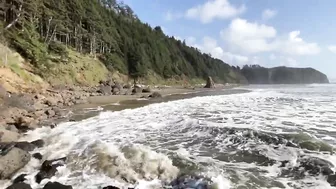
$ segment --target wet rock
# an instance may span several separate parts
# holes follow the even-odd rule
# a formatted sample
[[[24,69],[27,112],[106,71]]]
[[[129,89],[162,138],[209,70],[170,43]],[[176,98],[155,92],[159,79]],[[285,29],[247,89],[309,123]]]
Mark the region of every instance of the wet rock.
[[[4,143],[7,142],[14,142],[18,140],[20,136],[19,133],[12,131],[6,130],[4,127],[3,129],[0,125],[0,142]]]
[[[43,179],[50,178],[55,175],[57,171],[57,167],[63,166],[65,163],[66,157],[52,160],[48,160],[44,161],[40,169],[40,171],[35,177],[35,179],[37,183],[40,183]]]
[[[43,147],[45,143],[43,143],[45,142],[41,139],[33,141],[30,143],[32,144],[39,148]]]
[[[43,158],[43,156],[39,153],[35,153],[31,156],[34,157],[35,159],[42,160]]]
[[[211,182],[210,180],[203,177],[187,175],[181,175],[183,176],[179,176],[168,185],[174,189],[182,189],[186,188],[191,189],[206,189],[211,188]]]
[[[14,147],[5,154],[6,155],[0,156],[0,180],[3,179],[8,179],[17,171],[22,168],[29,162],[31,157],[29,153],[23,150]]]
[[[64,185],[60,183],[56,182],[49,182],[42,188],[45,189],[72,189],[72,186],[68,185]]]
[[[118,187],[112,186],[105,186],[107,187],[103,187],[103,189],[120,189]]]
[[[96,92],[98,92],[104,95],[111,95],[112,93],[111,94],[112,89],[111,86],[100,85],[99,88],[100,89]]]
[[[15,143],[11,142],[9,143],[0,143],[0,156],[4,156],[5,155],[11,150],[12,150],[13,147],[14,149]]]
[[[142,91],[142,93],[151,93],[151,89],[148,87],[149,88],[144,88]]]
[[[328,183],[332,186],[336,186],[336,174],[332,174],[334,175],[328,175],[327,180]]]
[[[204,88],[215,88],[215,86],[214,82],[210,76],[207,78],[206,84]]]
[[[17,142],[15,145],[16,148],[19,148],[23,150],[28,152],[32,151],[37,147],[33,144],[31,143],[24,141],[26,142]]]
[[[5,189],[32,189],[30,185],[22,182],[21,183],[17,183],[13,184],[10,186]]]
[[[6,130],[18,133],[20,131],[13,125],[9,125],[5,126],[6,128]],[[1,127],[0,125],[0,129],[1,131]]]
[[[154,92],[150,95],[148,96],[151,98],[160,98],[163,96],[158,92]]]
[[[22,174],[20,175],[13,180],[13,182],[14,184],[22,182],[24,182],[26,180],[25,176],[26,178],[27,174]]]

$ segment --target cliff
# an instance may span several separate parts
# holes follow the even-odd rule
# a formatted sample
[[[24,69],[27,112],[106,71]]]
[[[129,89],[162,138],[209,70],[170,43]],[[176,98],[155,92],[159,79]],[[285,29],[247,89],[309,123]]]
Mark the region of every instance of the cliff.
[[[329,83],[327,76],[319,71],[312,68],[301,68],[281,67],[267,68],[256,65],[250,66],[244,66],[241,72],[246,78],[250,84],[300,84],[323,83]]]

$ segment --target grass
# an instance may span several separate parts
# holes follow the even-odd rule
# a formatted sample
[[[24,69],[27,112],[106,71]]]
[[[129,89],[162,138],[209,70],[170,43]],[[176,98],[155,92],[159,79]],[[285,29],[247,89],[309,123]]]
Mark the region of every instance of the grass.
[[[84,55],[74,51],[69,50],[69,59],[65,62],[51,62],[52,67],[49,74],[46,77],[47,81],[54,85],[61,84],[66,84],[73,85],[78,84],[91,86],[97,84],[101,80],[105,80],[109,72],[102,62],[88,55]]]

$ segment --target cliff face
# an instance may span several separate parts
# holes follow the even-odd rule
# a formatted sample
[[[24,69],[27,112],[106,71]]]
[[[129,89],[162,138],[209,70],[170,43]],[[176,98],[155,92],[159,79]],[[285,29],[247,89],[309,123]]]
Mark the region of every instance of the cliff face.
[[[326,75],[312,68],[298,68],[282,67],[266,68],[256,65],[251,66],[245,66],[241,71],[246,78],[250,84],[300,84],[323,83],[330,83]]]

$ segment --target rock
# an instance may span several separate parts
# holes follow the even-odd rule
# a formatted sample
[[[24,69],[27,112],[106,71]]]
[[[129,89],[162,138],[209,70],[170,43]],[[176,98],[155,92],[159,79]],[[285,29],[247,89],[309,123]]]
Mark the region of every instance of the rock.
[[[0,143],[0,156],[5,156],[8,152],[14,148],[15,144],[16,143],[10,142],[12,143]]]
[[[112,94],[115,95],[119,95],[121,91],[119,88],[115,87],[113,87],[112,90]]]
[[[334,175],[329,175],[327,178],[327,182],[332,186],[336,186],[336,174],[332,174]]]
[[[111,94],[112,89],[111,86],[107,86],[101,85],[100,84],[98,92],[104,95],[111,95],[112,93]]]
[[[18,148],[12,148],[10,151],[3,156],[0,156],[0,180],[3,179],[8,179],[20,169],[24,167],[30,160],[30,154],[27,152]]]
[[[43,158],[43,157],[40,153],[36,153],[31,156],[35,158],[35,159],[42,160]]]
[[[148,87],[149,88],[144,88],[142,91],[142,93],[150,93],[151,91],[152,90]]]
[[[22,174],[20,175],[13,180],[13,184],[24,182],[26,180],[25,176],[26,178],[27,174]]]
[[[54,110],[50,109],[48,110],[46,110],[45,113],[49,118],[54,117],[56,114]]]
[[[120,189],[118,187],[112,186],[105,186],[107,187],[103,187],[103,189]]]
[[[17,128],[22,131],[25,132],[29,130],[30,130],[34,129],[38,127],[38,121],[37,121],[34,119],[30,117],[25,116],[21,116],[16,119],[14,124],[16,127]]]
[[[158,92],[154,92],[150,95],[148,96],[151,98],[160,98],[163,96]]]
[[[50,178],[55,175],[57,171],[57,167],[63,166],[65,163],[66,157],[52,160],[48,160],[44,161],[40,169],[40,171],[35,177],[35,179],[37,183],[40,183],[43,179]]]
[[[142,89],[138,87],[135,87],[132,91],[133,96],[135,94],[137,94],[142,92]]]
[[[28,152],[33,151],[36,147],[35,145],[28,142],[17,142],[15,145],[16,148],[19,148],[23,150]]]
[[[11,95],[8,94],[6,89],[1,85],[0,86],[0,98],[4,99],[5,98],[9,97]]]
[[[174,180],[170,183],[170,187],[173,188],[179,188],[197,189],[205,189],[212,188],[211,186],[212,182],[208,179],[203,177],[190,175],[182,175],[180,176],[179,176]]]
[[[50,97],[46,99],[44,103],[49,106],[57,106],[58,104],[58,100],[55,98]]]
[[[68,185],[64,185],[57,182],[49,182],[42,188],[45,189],[72,189],[72,186]]]
[[[0,127],[0,142],[4,143],[5,141],[5,143],[8,142],[16,142],[19,138],[20,137],[19,133],[12,131],[10,131]]]
[[[17,183],[13,184],[10,186],[5,189],[32,189],[30,185],[22,182],[21,183]]]
[[[20,131],[13,125],[7,125],[6,128],[6,130],[18,133]],[[0,127],[1,128],[1,125]],[[0,129],[0,130],[1,130],[2,129]]]
[[[211,77],[209,76],[207,79],[206,84],[204,88],[215,88],[215,85]]]
[[[41,139],[33,141],[30,143],[32,144],[39,148],[43,147],[45,143],[43,143],[45,142]]]
[[[132,85],[131,87],[131,84],[127,84],[122,87],[125,89],[131,89]]]

